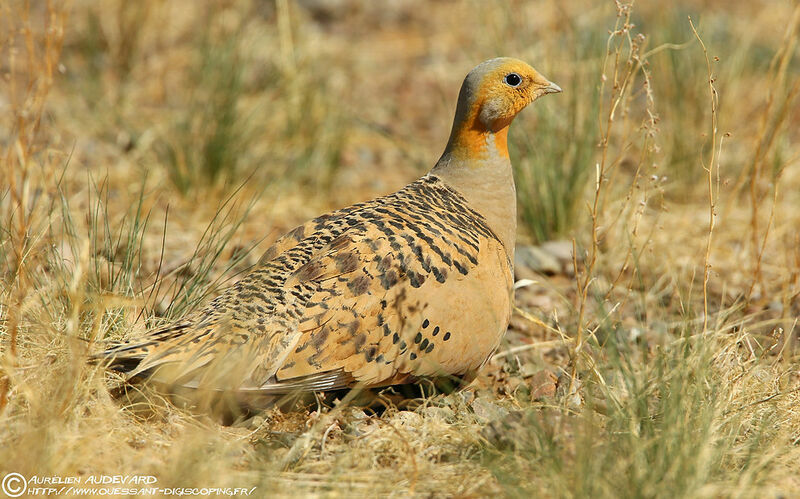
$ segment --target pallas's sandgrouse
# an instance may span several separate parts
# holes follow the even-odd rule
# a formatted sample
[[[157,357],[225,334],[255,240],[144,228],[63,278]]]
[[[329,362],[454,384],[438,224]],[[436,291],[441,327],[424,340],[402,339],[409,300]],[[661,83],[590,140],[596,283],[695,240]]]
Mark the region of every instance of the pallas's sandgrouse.
[[[507,145],[508,128],[515,116],[537,97],[562,90],[523,61],[497,57],[480,64],[467,74],[460,91],[453,127],[443,155],[428,174],[395,193],[320,216],[289,232],[269,248],[254,268],[198,312],[173,325],[101,353],[112,368],[177,389],[264,397],[356,387],[376,387],[417,382],[424,378],[447,376],[470,380],[498,346],[508,324],[512,308],[513,265],[516,227],[516,194]]]

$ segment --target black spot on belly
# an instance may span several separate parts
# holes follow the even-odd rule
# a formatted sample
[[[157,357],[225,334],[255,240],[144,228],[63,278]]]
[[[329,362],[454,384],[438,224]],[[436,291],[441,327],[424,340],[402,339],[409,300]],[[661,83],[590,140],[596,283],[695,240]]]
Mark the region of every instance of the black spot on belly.
[[[359,296],[364,294],[369,291],[370,283],[370,279],[366,275],[362,275],[348,282],[348,289],[352,292],[354,296]]]
[[[372,261],[377,261],[377,269],[379,273],[384,273],[391,268],[392,264],[392,257],[389,255],[387,255],[382,258],[376,255],[375,259]]]
[[[398,276],[395,270],[391,269],[385,273],[381,277],[381,284],[383,288],[387,290],[396,285],[398,280]]]
[[[426,349],[429,343],[429,341],[428,339],[424,339],[420,345],[420,350],[422,351]]]
[[[323,326],[318,332],[312,334],[311,339],[311,343],[317,352],[321,351],[326,341],[329,334],[330,330],[327,326]]]
[[[355,335],[359,329],[360,327],[360,320],[356,319],[346,324],[348,325],[346,325],[348,331],[351,335]]]
[[[437,336],[440,331],[440,327],[438,326],[436,326],[433,331],[432,334],[433,336]]]
[[[460,262],[454,259],[453,264],[462,275],[467,275],[468,273],[468,269],[460,264]]]
[[[354,342],[356,351],[360,351],[366,341],[366,335],[362,333],[356,336],[355,335]]]
[[[443,339],[444,341],[448,341],[450,338],[452,333],[448,332],[444,335]]]
[[[415,337],[414,342],[418,344],[419,343],[422,341],[422,335],[421,333],[417,333],[417,334]]]
[[[434,348],[434,344],[432,343],[430,343],[430,344],[425,351],[426,353],[430,353]]]
[[[421,274],[417,273],[413,271],[408,271],[409,280],[411,285],[415,288],[419,288],[425,281],[425,276]]]
[[[423,329],[428,327],[430,323],[428,319],[425,319],[422,324],[422,327]],[[435,332],[434,334],[436,334]]]
[[[447,270],[445,269],[440,269],[432,265],[431,269],[436,279],[439,283],[443,283],[446,281],[447,275]]]
[[[343,251],[335,256],[334,260],[337,270],[341,273],[347,273],[355,271],[359,267],[359,262],[358,258],[356,254],[350,251]]]

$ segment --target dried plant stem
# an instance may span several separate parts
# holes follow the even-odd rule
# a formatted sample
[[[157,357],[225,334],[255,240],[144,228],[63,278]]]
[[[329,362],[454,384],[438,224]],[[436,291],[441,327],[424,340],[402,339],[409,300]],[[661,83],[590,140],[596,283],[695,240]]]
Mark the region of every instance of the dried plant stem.
[[[710,261],[716,217],[716,205],[717,199],[714,186],[714,167],[716,162],[717,170],[717,192],[719,180],[719,153],[717,149],[718,117],[718,95],[715,87],[712,66],[706,47],[689,16],[689,23],[694,35],[700,44],[702,48],[706,62],[707,72],[707,79],[710,97],[711,115],[711,141],[710,156],[707,163],[701,161],[707,173],[707,190],[709,214],[709,221],[704,259],[703,290],[703,332],[707,331],[708,325],[709,305],[708,286],[711,269]]]
[[[779,135],[779,130],[789,117],[794,101],[800,93],[800,80],[796,80],[791,88],[781,93],[785,87],[791,62],[795,55],[800,29],[800,4],[796,4],[791,20],[787,25],[781,44],[770,62],[769,71],[767,100],[761,113],[758,133],[750,166],[742,171],[732,191],[731,201],[735,200],[745,183],[749,181],[749,195],[751,207],[750,219],[751,243],[753,250],[756,254],[752,272],[752,281],[747,294],[747,300],[750,300],[757,284],[762,284],[763,289],[761,266],[764,248],[771,223],[772,214],[764,235],[760,238],[760,204],[763,197],[760,192],[759,187],[763,172],[763,166]]]
[[[779,182],[781,173],[779,173],[776,177],[773,188],[773,197],[769,216],[765,230],[760,243],[756,249],[757,252],[755,266],[750,286],[747,293],[748,301],[752,296],[753,292],[761,274],[761,267],[764,253],[768,241],[768,237],[774,221],[775,209],[778,200]],[[757,231],[752,234],[757,235]]]
[[[3,13],[15,16],[17,31],[7,38],[7,45],[0,45],[7,62],[8,100],[12,110],[9,123],[10,139],[0,156],[3,163],[3,178],[0,185],[5,185],[13,209],[3,214],[8,217],[4,221],[8,231],[8,243],[11,250],[11,268],[5,319],[8,345],[4,352],[4,368],[13,368],[16,364],[20,316],[24,300],[31,285],[30,272],[39,256],[35,247],[42,241],[37,235],[37,211],[42,203],[35,174],[36,156],[42,146],[37,143],[46,98],[53,84],[53,76],[60,56],[63,40],[63,28],[66,16],[65,11],[49,2],[44,15],[44,35],[39,39],[31,21],[30,6],[26,3],[14,10],[4,6]],[[6,406],[11,379],[7,372],[0,380],[0,412]],[[21,45],[25,48],[21,51],[17,45]],[[19,40],[14,37],[18,32]]]
[[[575,256],[577,248],[573,240],[573,260],[578,288],[578,316],[576,340],[571,353],[572,360],[571,375],[573,382],[577,374],[579,361],[585,339],[584,326],[589,289],[594,280],[594,273],[599,253],[600,239],[598,235],[600,215],[608,165],[608,150],[616,112],[622,102],[638,64],[634,64],[632,56],[622,62],[622,43],[618,42],[612,50],[615,38],[624,37],[632,51],[634,45],[630,35],[632,4],[624,4],[617,2],[618,17],[614,29],[609,35],[603,68],[603,72],[599,92],[602,97],[606,83],[605,69],[608,64],[609,55],[614,57],[610,106],[604,116],[602,106],[598,115],[599,128],[601,132],[601,157],[596,166],[594,197],[589,209],[591,220],[591,243],[583,272],[579,271]]]

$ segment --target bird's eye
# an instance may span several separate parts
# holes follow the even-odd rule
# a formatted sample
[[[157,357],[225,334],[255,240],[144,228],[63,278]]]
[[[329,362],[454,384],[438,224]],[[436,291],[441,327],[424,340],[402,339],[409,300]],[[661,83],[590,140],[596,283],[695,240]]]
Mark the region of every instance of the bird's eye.
[[[508,85],[512,87],[516,87],[519,86],[522,81],[522,79],[519,74],[515,73],[508,73],[504,78],[504,82]]]

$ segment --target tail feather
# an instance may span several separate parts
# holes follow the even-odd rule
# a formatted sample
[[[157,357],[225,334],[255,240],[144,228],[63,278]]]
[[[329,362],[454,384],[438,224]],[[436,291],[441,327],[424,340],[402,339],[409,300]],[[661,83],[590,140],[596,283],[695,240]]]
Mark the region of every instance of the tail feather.
[[[96,363],[108,363],[107,367],[113,370],[124,373],[134,371],[155,346],[168,340],[182,336],[191,328],[192,323],[186,322],[168,326],[149,333],[143,337],[116,344],[102,351],[90,356],[90,361]]]

